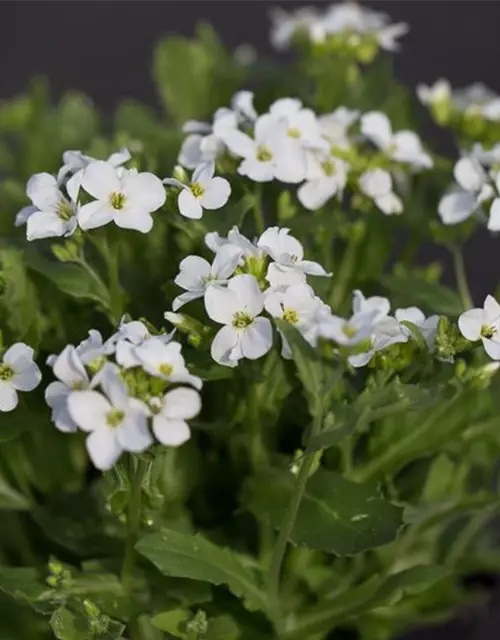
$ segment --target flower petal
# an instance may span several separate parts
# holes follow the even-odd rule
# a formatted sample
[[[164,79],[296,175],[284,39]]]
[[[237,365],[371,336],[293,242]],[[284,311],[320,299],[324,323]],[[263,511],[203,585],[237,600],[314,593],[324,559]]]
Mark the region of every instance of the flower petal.
[[[28,181],[26,188],[27,195],[35,206],[40,210],[50,210],[56,207],[58,203],[61,199],[62,195],[58,187],[56,178],[52,175],[44,172],[33,175]]]
[[[490,231],[500,231],[500,198],[496,197],[493,201],[490,208],[489,217],[487,226]]]
[[[383,148],[389,144],[392,138],[392,126],[387,116],[381,112],[372,111],[365,114],[361,117],[361,133],[368,138],[378,146]]]
[[[122,424],[116,430],[116,437],[121,447],[126,451],[137,453],[143,452],[154,442],[147,426],[147,416],[145,412],[135,408],[128,411],[126,418]]]
[[[166,419],[161,415],[153,416],[152,426],[154,434],[160,443],[166,446],[171,446],[175,447],[183,444],[190,439],[191,435],[188,424],[183,420],[178,420]]]
[[[136,209],[148,212],[153,212],[162,207],[166,199],[166,192],[162,182],[159,178],[152,173],[148,172],[143,172],[136,174],[127,172],[122,181],[122,191],[126,197],[127,208]]]
[[[206,184],[204,193],[200,200],[202,207],[209,210],[214,210],[223,207],[227,202],[231,193],[231,188],[230,184],[226,179],[219,177],[215,177]]]
[[[121,228],[126,229],[131,229],[139,231],[142,233],[149,233],[153,226],[153,218],[149,212],[143,209],[139,209],[126,206],[123,210],[117,211],[116,210],[113,218],[116,225]]]
[[[213,177],[215,172],[215,165],[213,161],[207,161],[199,164],[194,171],[191,179],[191,183],[195,183],[198,182],[202,183],[210,181]]]
[[[0,381],[0,411],[4,412],[8,412],[14,410],[18,403],[18,398],[16,390],[8,382]]]
[[[115,210],[111,205],[106,202],[98,201],[94,201],[79,208],[77,216],[80,227],[84,230],[94,229],[105,225],[112,221],[115,214]]]
[[[267,353],[272,347],[272,327],[270,319],[260,317],[255,319],[253,323],[242,332],[241,341],[241,346],[242,352],[245,357],[253,360],[261,357]]]
[[[262,310],[264,306],[264,297],[261,291],[258,283],[255,277],[249,274],[243,274],[233,277],[228,284],[228,290],[236,294],[239,302],[237,310],[246,311],[253,317],[257,316]]]
[[[103,427],[96,430],[87,437],[86,443],[86,447],[90,457],[95,467],[103,471],[111,469],[122,453],[122,448],[119,443],[114,429]]]
[[[15,389],[22,391],[31,391],[38,386],[42,378],[41,373],[37,365],[33,362],[29,367],[15,373],[10,382]]]
[[[3,360],[6,364],[10,365],[14,371],[18,372],[29,368],[33,363],[34,352],[32,348],[23,343],[16,343],[7,349],[4,355]]]
[[[464,191],[454,191],[444,196],[439,203],[438,212],[444,225],[452,225],[460,223],[469,218],[477,207],[477,200],[474,195]]]
[[[212,320],[221,324],[231,324],[235,313],[242,310],[238,295],[233,290],[214,285],[210,285],[205,292],[204,301],[207,314]]]
[[[67,345],[59,355],[56,360],[53,366],[54,375],[68,386],[72,386],[78,383],[88,383],[88,375],[77,351],[73,345]]]
[[[496,340],[486,339],[488,338],[482,338],[483,345],[485,350],[489,357],[495,360],[500,360],[500,342]]]
[[[163,406],[161,413],[163,417],[173,420],[187,420],[196,417],[201,409],[201,399],[199,393],[193,389],[181,387],[167,392],[164,397],[163,402]]]
[[[103,201],[107,201],[112,193],[117,192],[121,192],[121,184],[116,169],[105,161],[94,161],[85,167],[81,183],[81,187],[92,196]]]
[[[481,336],[481,329],[485,320],[485,314],[483,309],[472,309],[465,312],[458,317],[458,326],[462,334],[467,340],[474,341],[478,340]]]
[[[179,273],[174,280],[174,283],[179,286],[188,291],[195,290],[204,289],[204,281],[210,274],[211,270],[211,266],[208,261],[201,257],[196,255],[190,255],[183,259],[179,265]]]
[[[83,391],[75,391],[70,394],[68,398],[68,409],[71,417],[82,430],[87,431],[100,430],[107,425],[106,418],[106,414],[112,410],[112,406],[102,394],[96,391],[88,390]]]
[[[201,219],[203,214],[203,210],[199,200],[194,196],[190,189],[186,188],[181,191],[178,197],[178,205],[180,214],[190,219]]]
[[[77,425],[71,417],[69,413],[67,402],[68,397],[72,390],[61,382],[56,381],[49,384],[45,391],[45,399],[48,405],[52,410],[52,419],[57,429],[64,433],[77,432]]]
[[[239,333],[231,324],[226,326],[222,327],[216,335],[211,346],[211,357],[218,363],[225,366],[233,367],[237,366],[237,360],[230,357],[239,342]]]
[[[328,178],[323,179],[313,180],[304,183],[297,191],[297,196],[302,205],[309,210],[316,210],[323,206],[330,198],[334,196],[337,191],[337,183]]]

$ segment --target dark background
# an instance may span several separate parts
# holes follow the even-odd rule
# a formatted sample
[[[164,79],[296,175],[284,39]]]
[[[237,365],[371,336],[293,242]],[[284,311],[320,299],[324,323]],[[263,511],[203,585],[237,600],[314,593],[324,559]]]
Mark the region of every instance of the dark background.
[[[121,100],[128,97],[142,100],[152,105],[158,105],[149,69],[153,44],[168,32],[191,36],[197,22],[203,19],[212,23],[228,47],[232,49],[244,43],[252,44],[262,56],[275,56],[268,42],[269,26],[268,12],[273,5],[291,8],[307,4],[326,5],[320,2],[270,2],[266,0],[186,1],[57,1],[0,1],[0,100],[23,91],[33,76],[44,75],[50,79],[54,98],[70,88],[86,92],[104,110],[111,109]],[[384,2],[368,1],[363,4],[390,13],[394,21],[407,21],[412,29],[402,40],[402,51],[397,54],[395,67],[398,78],[414,88],[419,81],[429,83],[444,76],[458,87],[480,80],[500,94],[500,1],[393,0]],[[500,637],[500,597],[496,597],[486,610],[461,611],[459,619],[443,628],[410,634],[411,640],[493,640]],[[484,232],[476,235],[466,247],[466,260],[470,284],[477,304],[495,286],[500,268],[499,241]],[[420,259],[427,261],[436,257],[436,253],[425,249]],[[446,280],[453,281],[448,265]]]

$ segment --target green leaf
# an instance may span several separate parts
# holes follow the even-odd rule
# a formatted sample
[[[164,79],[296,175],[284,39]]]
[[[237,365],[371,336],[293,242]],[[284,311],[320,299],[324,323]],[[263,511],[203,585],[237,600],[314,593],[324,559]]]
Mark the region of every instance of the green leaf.
[[[42,613],[46,613],[52,609],[50,602],[51,589],[42,581],[37,570],[33,567],[0,567],[0,590],[17,600],[28,604],[36,610]]]
[[[208,620],[208,630],[205,636],[205,640],[238,640],[240,633],[238,627],[233,619],[230,616],[225,615],[214,618]]]
[[[50,624],[55,636],[59,640],[116,640],[122,636],[125,626],[120,623],[110,619],[106,622],[102,622],[104,629],[93,629],[91,619],[85,615],[84,611],[77,609],[72,609],[62,606],[53,613],[50,620]]]
[[[59,106],[58,117],[58,132],[64,149],[72,148],[79,149],[85,147],[95,132],[97,127],[97,115],[91,100],[86,95],[76,92],[70,92],[64,95]]]
[[[308,481],[290,540],[295,544],[331,553],[340,556],[353,555],[390,542],[395,539],[402,524],[403,510],[380,497],[376,488],[370,485],[353,483],[344,479],[337,473],[319,469]],[[295,477],[289,472],[274,470],[250,479],[246,489],[246,499],[249,509],[258,519],[271,522],[275,529],[279,527],[286,512],[295,487]]]
[[[457,293],[446,287],[438,283],[425,281],[423,278],[414,276],[393,275],[382,277],[382,283],[397,298],[397,306],[411,305],[415,305],[423,307],[424,311],[428,313],[443,314],[453,316],[457,316],[461,314],[463,310],[463,306]]]
[[[331,367],[330,363],[323,361],[317,351],[307,342],[296,328],[288,322],[282,319],[275,319],[276,325],[289,344],[292,352],[292,357],[297,368],[297,374],[302,384],[307,397],[310,410],[313,415],[325,410],[330,395],[336,382],[340,378],[341,372],[340,368],[336,371]]]
[[[216,585],[225,584],[238,597],[244,600],[248,608],[266,610],[267,604],[265,596],[257,579],[254,568],[250,565],[250,561],[230,550],[216,545],[200,535],[191,535],[165,529],[160,532],[146,536],[140,540],[136,546],[137,551],[152,562],[162,573],[169,576],[187,578],[204,581]]]
[[[15,510],[29,510],[31,505],[28,499],[22,494],[10,486],[4,478],[0,476],[0,510],[4,509]]]
[[[176,637],[183,639],[187,637],[186,632],[181,630],[181,625],[186,624],[192,617],[192,613],[183,609],[175,609],[170,611],[161,613],[154,616],[151,620],[151,624],[157,628],[168,633],[172,634]]]
[[[108,309],[110,305],[109,293],[102,281],[89,273],[86,269],[79,265],[75,264],[62,263],[50,261],[38,253],[25,251],[25,260],[28,267],[34,271],[43,275],[66,294],[74,298],[91,300],[100,303],[104,308]]]

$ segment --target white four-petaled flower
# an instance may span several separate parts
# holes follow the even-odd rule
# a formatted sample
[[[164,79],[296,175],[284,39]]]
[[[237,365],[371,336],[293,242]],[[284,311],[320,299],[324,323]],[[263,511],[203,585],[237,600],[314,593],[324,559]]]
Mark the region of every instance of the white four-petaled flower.
[[[381,211],[387,215],[400,214],[403,210],[403,205],[401,199],[393,192],[392,177],[388,171],[378,168],[364,172],[360,177],[359,182],[360,188],[362,192],[373,200],[375,204]]]
[[[247,273],[233,277],[225,288],[216,285],[208,287],[205,294],[205,304],[207,313],[211,319],[220,324],[226,325],[219,330],[212,343],[211,353],[214,360],[223,365],[232,367],[236,366],[241,358],[258,359],[267,353],[272,345],[272,327],[268,318],[259,317],[264,307],[264,297],[255,278]]]
[[[483,308],[475,308],[462,313],[458,320],[458,326],[463,336],[468,340],[472,342],[481,340],[487,354],[494,360],[500,360],[500,306],[496,300],[489,294],[484,301]]]
[[[190,184],[186,185],[176,179],[168,178],[163,180],[164,184],[175,186],[181,189],[178,198],[178,202],[179,212],[185,217],[192,219],[201,219],[203,214],[204,209],[211,210],[215,210],[224,206],[227,202],[231,192],[231,188],[229,183],[226,179],[219,177],[214,177],[215,167],[214,162],[207,162],[197,166],[192,176]]]
[[[164,204],[166,197],[165,189],[160,179],[152,173],[144,172],[139,173],[135,170],[117,169],[103,161],[97,161],[89,164],[85,169],[80,186],[96,200],[80,207],[78,214],[78,221],[82,229],[93,229],[104,225],[112,221],[121,228],[134,229],[144,233],[149,232],[154,224],[151,214]]]
[[[153,397],[150,402],[150,407],[152,415],[152,425],[153,433],[161,444],[168,446],[179,446],[189,440],[191,433],[187,420],[194,418],[199,412],[201,408],[201,401],[199,393],[193,389],[184,387],[180,387],[169,391],[162,397]]]
[[[33,390],[39,383],[41,379],[41,373],[37,365],[33,360],[34,352],[32,348],[23,343],[16,343],[7,349],[0,364],[0,411],[5,412],[11,411],[18,405],[18,391],[24,392]]]
[[[196,388],[201,390],[202,382],[200,378],[189,373],[181,352],[182,347],[180,343],[172,341],[166,344],[157,336],[154,336],[145,341],[140,345],[134,348],[134,353],[138,361],[145,371],[154,377],[158,377],[173,383],[185,383],[190,384]]]

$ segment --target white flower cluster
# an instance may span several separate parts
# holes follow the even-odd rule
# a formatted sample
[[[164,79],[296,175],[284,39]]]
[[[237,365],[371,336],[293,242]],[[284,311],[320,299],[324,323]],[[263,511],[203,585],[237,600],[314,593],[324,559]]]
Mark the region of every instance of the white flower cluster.
[[[389,16],[384,13],[375,11],[351,1],[338,4],[331,5],[325,10],[321,11],[312,7],[304,7],[290,12],[282,9],[275,9],[271,15],[273,24],[271,34],[271,42],[276,49],[281,50],[288,48],[296,35],[303,32],[314,43],[323,43],[331,35],[345,35],[353,45],[365,37],[373,39],[381,49],[393,52],[399,48],[398,38],[406,34],[409,28],[406,23],[391,24]]]
[[[203,297],[206,311],[210,319],[223,326],[216,335],[211,345],[211,355],[217,363],[234,368],[242,358],[259,359],[271,349],[273,338],[271,321],[263,313],[285,320],[297,328],[303,336],[312,346],[316,346],[320,338],[333,341],[341,346],[351,347],[364,345],[366,349],[349,357],[349,362],[356,367],[365,366],[375,353],[395,343],[408,341],[412,335],[411,330],[401,323],[407,320],[418,327],[432,350],[439,320],[437,316],[426,317],[418,307],[397,310],[394,317],[389,316],[390,304],[386,298],[374,297],[366,299],[360,291],[354,292],[353,315],[347,320],[333,314],[329,306],[320,299],[306,281],[306,275],[329,276],[318,263],[305,260],[302,244],[284,228],[270,227],[253,243],[234,227],[225,238],[216,233],[208,233],[204,242],[216,254],[212,264],[200,256],[190,255],[182,261],[175,283],[186,291],[173,301],[173,310],[176,311],[189,301]],[[291,356],[290,346],[282,335],[282,354],[286,359]],[[168,311],[165,317],[174,322],[179,319]]]
[[[166,446],[178,446],[190,439],[190,430],[187,421],[199,413],[201,406],[199,391],[202,385],[201,379],[189,373],[182,355],[180,343],[173,340],[173,333],[153,336],[141,321],[122,322],[116,333],[104,342],[100,333],[94,330],[89,332],[89,338],[76,347],[68,344],[59,355],[50,356],[47,362],[57,379],[46,388],[45,398],[52,411],[52,419],[56,427],[62,432],[75,432],[78,428],[90,434],[86,441],[87,449],[95,467],[104,470],[111,468],[123,451],[137,453],[145,451],[154,443],[150,428],[158,441]],[[189,385],[171,389],[170,385]]]
[[[419,84],[417,88],[417,95],[421,103],[427,106],[442,104],[448,104],[452,110],[467,116],[477,116],[492,122],[500,122],[500,96],[481,83],[475,83],[463,89],[453,89],[448,80],[444,79],[439,79],[432,85]]]
[[[41,380],[41,373],[37,365],[33,360],[34,352],[32,348],[23,343],[15,343],[6,350],[0,364],[0,412],[10,412],[17,407],[19,401],[18,396],[18,391],[26,392],[31,391],[38,386]]]
[[[365,298],[361,291],[356,290],[353,295],[353,315],[348,319],[333,316],[327,317],[321,328],[322,337],[331,339],[341,346],[353,347],[357,345],[363,349],[347,358],[349,362],[355,368],[364,367],[378,351],[382,351],[392,345],[407,342],[412,338],[412,330],[402,322],[408,322],[418,327],[427,344],[429,351],[433,351],[438,325],[439,317],[435,315],[426,318],[424,313],[417,307],[400,308],[395,311],[394,316],[390,316],[390,303],[387,298],[376,296]]]
[[[487,152],[482,151],[481,147],[476,146],[470,154],[464,156],[456,163],[453,171],[456,184],[452,186],[448,193],[443,196],[438,207],[438,212],[443,223],[447,225],[459,224],[475,214],[482,218],[481,212],[486,210],[488,213],[487,226],[490,231],[500,231],[500,168],[488,166],[497,159],[493,156],[498,155],[498,150]]]
[[[121,166],[131,158],[129,152],[125,149],[112,155],[106,161],[96,160],[77,151],[68,151],[63,154],[63,165],[56,176],[46,173],[34,174],[27,183],[27,195],[33,205],[20,210],[16,218],[16,227],[26,223],[28,241],[50,237],[67,237],[72,235],[78,226],[84,230],[96,228],[113,222],[121,228],[138,230],[143,233],[149,232],[153,225],[152,213],[164,204],[166,197],[165,190],[160,179],[149,172],[139,172],[135,169],[127,169]],[[81,204],[82,188],[94,200]]]
[[[188,122],[184,130],[190,132],[179,151],[178,162],[187,169],[196,168],[189,188],[172,178],[163,182],[182,188],[178,202],[181,213],[189,218],[201,218],[203,208],[214,209],[224,205],[230,193],[229,184],[222,178],[213,178],[213,163],[225,153],[239,161],[237,172],[255,182],[267,182],[275,180],[290,184],[302,183],[297,192],[298,199],[305,208],[315,211],[335,196],[342,198],[352,168],[345,158],[355,142],[348,131],[360,117],[359,112],[340,107],[333,112],[319,116],[295,98],[282,98],[274,102],[266,113],[258,116],[253,106],[253,94],[243,90],[234,96],[231,108],[218,109],[214,117],[213,124]],[[361,137],[355,140],[373,144],[389,163],[400,164],[412,170],[432,167],[433,160],[424,150],[420,139],[415,132],[406,130],[394,132],[387,116],[379,112],[368,112],[360,118]],[[389,170],[374,167],[357,176],[357,188],[387,215],[401,213],[403,209],[402,201],[393,191],[393,176]],[[210,170],[200,169],[209,165]],[[202,176],[206,183],[201,184]]]

